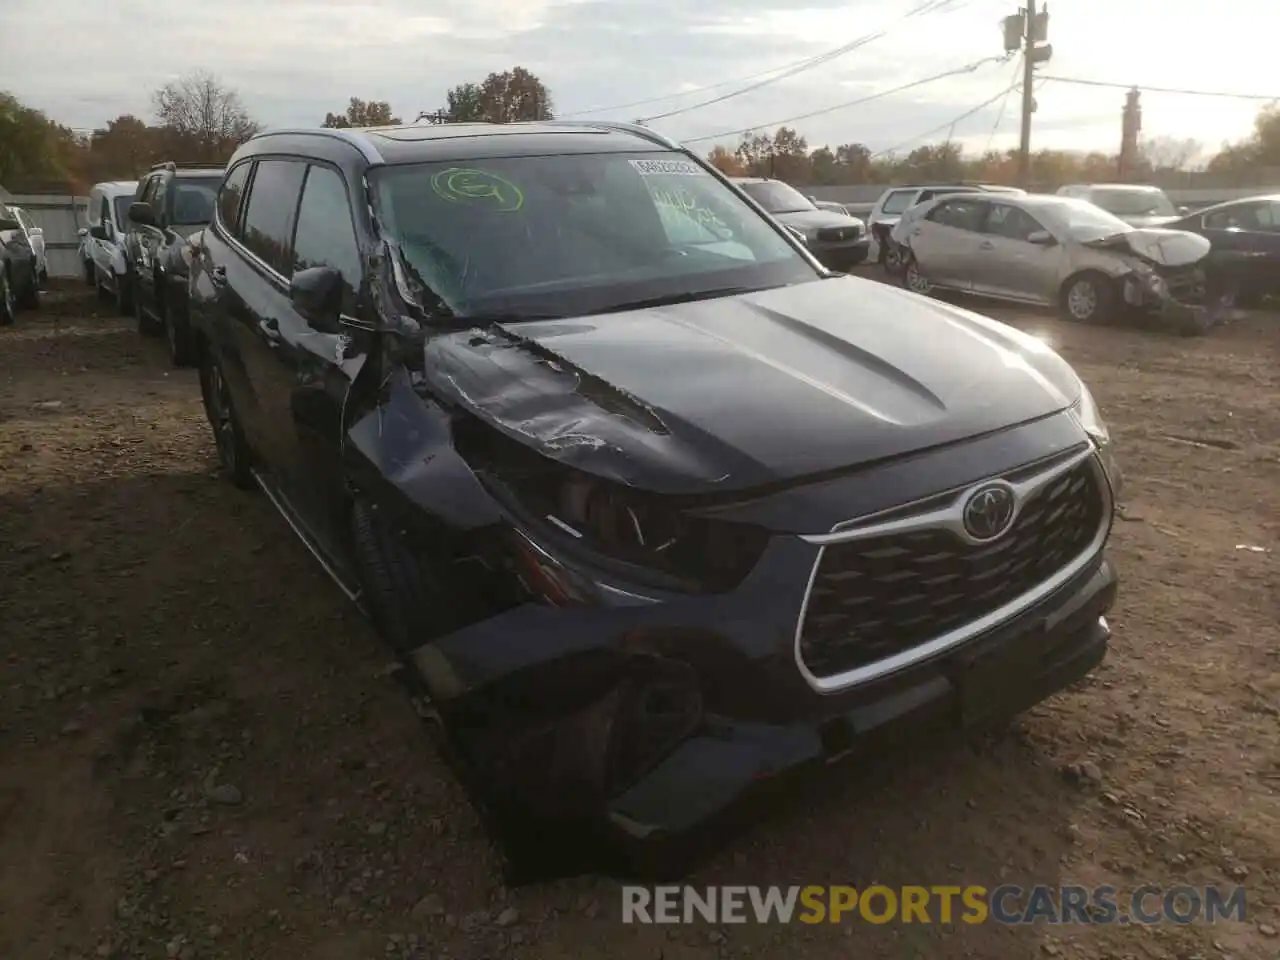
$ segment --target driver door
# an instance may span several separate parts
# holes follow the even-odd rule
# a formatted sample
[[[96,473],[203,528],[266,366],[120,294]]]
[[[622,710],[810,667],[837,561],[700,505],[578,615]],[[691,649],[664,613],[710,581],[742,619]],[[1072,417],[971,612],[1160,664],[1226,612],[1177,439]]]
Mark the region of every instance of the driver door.
[[[1025,210],[1007,203],[992,200],[982,229],[981,258],[973,274],[974,292],[1004,298],[1047,304],[1056,302],[1061,246],[1056,244],[1034,244],[1027,239],[1034,234],[1049,232],[1038,220]]]

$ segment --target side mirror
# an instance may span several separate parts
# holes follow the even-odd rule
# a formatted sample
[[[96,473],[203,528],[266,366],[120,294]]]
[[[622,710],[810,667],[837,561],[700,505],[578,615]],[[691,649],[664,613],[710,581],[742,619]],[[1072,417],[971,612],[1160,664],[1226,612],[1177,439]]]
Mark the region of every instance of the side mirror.
[[[154,211],[154,210],[148,202],[143,202],[139,201],[131,204],[128,211],[128,219],[132,222],[136,224],[151,226],[157,226]]]
[[[1189,206],[1185,205],[1179,205],[1177,208],[1177,214],[1186,216],[1185,215],[1191,212]]]
[[[109,235],[105,224],[97,224],[89,227],[89,234],[92,238],[103,241],[109,240]]]
[[[87,236],[89,232],[87,228],[81,228],[77,229],[77,236],[82,239]]]
[[[34,238],[43,238],[43,228],[36,226],[38,227],[32,227],[29,232],[29,235]]]
[[[1045,230],[1040,230],[1031,232],[1026,238],[1027,242],[1037,245],[1042,245],[1046,246],[1053,245],[1056,241],[1050,232]]]
[[[22,229],[20,222],[15,219],[5,218],[0,220],[0,231],[17,231]]]
[[[339,319],[341,312],[344,281],[340,271],[328,266],[320,266],[300,270],[294,274],[290,284],[290,299],[295,308],[316,329],[322,332],[337,332],[340,326]]]

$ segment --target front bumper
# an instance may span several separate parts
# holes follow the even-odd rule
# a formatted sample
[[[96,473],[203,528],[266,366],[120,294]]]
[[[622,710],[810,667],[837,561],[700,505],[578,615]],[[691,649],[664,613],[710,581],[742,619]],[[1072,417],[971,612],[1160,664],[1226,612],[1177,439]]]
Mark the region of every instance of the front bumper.
[[[870,237],[864,234],[855,240],[836,242],[808,241],[809,248],[822,264],[830,270],[844,271],[863,263],[868,257],[870,246]]]
[[[1125,281],[1123,291],[1125,302],[1154,317],[1160,325],[1187,335],[1202,334],[1226,317],[1231,307],[1231,298],[1222,291],[1216,290],[1208,285],[1203,278],[1191,289],[1174,294],[1165,283],[1154,288],[1147,277],[1131,274]]]

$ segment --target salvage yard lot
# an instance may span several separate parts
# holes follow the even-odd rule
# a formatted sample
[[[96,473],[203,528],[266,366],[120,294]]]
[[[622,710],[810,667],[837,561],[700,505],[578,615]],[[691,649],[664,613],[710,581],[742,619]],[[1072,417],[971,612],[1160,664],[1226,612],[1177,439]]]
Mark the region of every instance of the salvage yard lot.
[[[1111,549],[1123,578],[1111,656],[1089,680],[1023,716],[1007,734],[952,748],[928,744],[833,777],[827,788],[741,837],[689,880],[695,884],[773,884],[1241,884],[1247,888],[1248,922],[1210,926],[1010,928],[907,925],[621,927],[617,883],[585,877],[510,892],[465,797],[431,749],[379,643],[264,499],[221,483],[193,372],[169,370],[161,349],[79,289],[63,289],[0,338],[0,957],[370,958],[401,957],[660,958],[802,956],[1275,958],[1280,950],[1280,416],[1280,316],[1259,313],[1191,341],[1125,329],[1070,327],[1037,312],[989,311],[1052,340],[1091,385],[1116,436],[1127,485]]]

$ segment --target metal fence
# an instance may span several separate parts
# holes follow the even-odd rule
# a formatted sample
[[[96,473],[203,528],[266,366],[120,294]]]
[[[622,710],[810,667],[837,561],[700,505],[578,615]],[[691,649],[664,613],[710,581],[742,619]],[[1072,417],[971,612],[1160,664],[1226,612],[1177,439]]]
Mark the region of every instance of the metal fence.
[[[34,226],[42,228],[45,241],[48,272],[51,277],[78,277],[83,275],[83,267],[78,252],[80,241],[78,230],[87,225],[88,198],[81,196],[46,194],[16,194],[4,194],[4,202],[21,208],[28,213]]]

